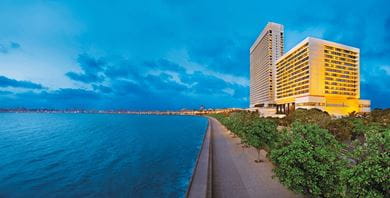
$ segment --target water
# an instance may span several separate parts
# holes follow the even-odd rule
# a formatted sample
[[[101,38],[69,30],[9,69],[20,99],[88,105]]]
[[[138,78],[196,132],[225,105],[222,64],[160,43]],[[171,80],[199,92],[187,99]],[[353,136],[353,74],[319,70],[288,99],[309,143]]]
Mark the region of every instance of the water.
[[[108,114],[32,114],[2,113],[0,117],[0,197],[183,197],[188,187],[205,132],[207,123],[206,118],[187,116],[151,116]]]

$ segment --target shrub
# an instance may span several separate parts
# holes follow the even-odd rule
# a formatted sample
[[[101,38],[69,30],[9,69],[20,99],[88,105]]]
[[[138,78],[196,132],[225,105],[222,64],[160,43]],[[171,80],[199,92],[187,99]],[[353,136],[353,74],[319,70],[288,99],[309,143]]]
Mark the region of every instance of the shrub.
[[[389,191],[390,187],[390,129],[380,130],[374,127],[366,133],[366,139],[365,143],[355,142],[357,145],[354,151],[350,155],[356,164],[349,167],[342,171],[341,177],[346,188],[347,195],[354,197],[389,197],[390,195]]]
[[[246,132],[246,136],[245,137],[248,144],[256,149],[258,153],[258,160],[260,163],[260,150],[263,149],[267,151],[271,148],[274,143],[276,139],[277,135],[277,126],[274,121],[265,119],[263,118],[256,118],[258,119],[253,119],[253,120],[250,126]]]
[[[245,132],[250,124],[251,124],[252,118],[253,120],[256,116],[255,114],[247,112],[233,112],[228,118],[228,125],[230,125],[226,127],[230,128],[228,129],[237,135],[242,138],[245,134]]]
[[[328,131],[334,135],[336,139],[341,141],[350,140],[352,135],[353,130],[353,126],[352,122],[347,119],[336,119],[330,121],[327,127]]]
[[[376,122],[381,124],[382,125],[386,126],[390,126],[390,108],[386,109],[383,109],[385,110],[379,109],[375,109],[369,114],[368,118],[370,122]]]
[[[390,197],[390,126],[388,122],[390,110],[375,110],[370,114],[362,116],[358,114],[352,114],[348,117],[332,120],[328,114],[319,110],[309,110],[299,109],[282,119],[259,118],[257,113],[237,112],[225,115],[212,115],[221,121],[227,128],[240,137],[243,143],[248,144],[256,148],[259,154],[261,148],[270,151],[268,157],[276,164],[274,171],[281,182],[293,191],[316,197]],[[277,131],[277,123],[291,126],[290,130]],[[341,151],[342,144],[336,140],[355,140]]]
[[[217,114],[213,115],[213,117],[217,118],[223,125],[235,135],[236,135],[241,138],[241,143],[244,144],[248,144],[247,140],[248,132],[252,127],[253,120],[259,118],[258,114],[254,112],[251,112],[241,111],[239,112],[234,112],[226,116],[221,116]]]
[[[287,115],[284,119],[287,125],[291,125],[294,122],[298,121],[302,123],[309,124],[316,124],[323,128],[326,128],[331,120],[331,116],[326,112],[314,108],[309,110],[305,109],[298,109],[294,111]]]
[[[350,122],[352,126],[352,140],[356,139],[357,138],[364,135],[364,134],[367,129],[367,120],[366,120],[363,118],[347,118]]]
[[[339,174],[345,164],[345,160],[339,159],[341,146],[331,134],[327,130],[323,129],[316,125],[310,124],[293,123],[291,131],[286,131],[282,133],[280,141],[277,145],[271,152],[270,157],[273,162],[277,165],[274,171],[282,183],[290,189],[296,192],[307,194],[316,197],[328,197],[339,196],[342,191]]]

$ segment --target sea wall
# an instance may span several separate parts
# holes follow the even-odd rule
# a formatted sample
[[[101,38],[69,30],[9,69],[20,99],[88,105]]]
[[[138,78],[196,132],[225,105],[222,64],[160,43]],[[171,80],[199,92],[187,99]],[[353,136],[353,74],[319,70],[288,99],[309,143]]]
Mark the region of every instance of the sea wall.
[[[199,155],[197,161],[195,169],[192,176],[191,181],[186,194],[186,197],[192,198],[196,198],[211,197],[212,195],[212,140],[211,131],[212,131],[211,127],[210,120],[209,120],[207,129]]]

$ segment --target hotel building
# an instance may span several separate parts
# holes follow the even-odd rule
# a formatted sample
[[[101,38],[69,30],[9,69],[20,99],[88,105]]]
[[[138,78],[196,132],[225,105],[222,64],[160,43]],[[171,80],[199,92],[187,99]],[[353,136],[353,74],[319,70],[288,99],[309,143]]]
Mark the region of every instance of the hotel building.
[[[315,108],[320,109],[334,115],[346,115],[351,112],[370,112],[370,100],[360,100],[360,49],[337,43],[309,37],[305,39],[278,59],[275,65],[275,74],[276,79],[275,84],[275,91],[276,95],[275,100],[277,113],[287,113],[298,108]],[[263,76],[269,74],[263,70],[263,75],[256,74],[256,76]],[[268,82],[259,87],[270,85]],[[264,83],[263,81],[255,80],[254,82]]]
[[[276,68],[275,64],[277,59],[283,55],[283,45],[284,47],[283,35],[284,29],[282,25],[270,22],[269,22],[258,37],[250,49],[250,107],[275,107],[275,82],[276,78],[275,76]]]

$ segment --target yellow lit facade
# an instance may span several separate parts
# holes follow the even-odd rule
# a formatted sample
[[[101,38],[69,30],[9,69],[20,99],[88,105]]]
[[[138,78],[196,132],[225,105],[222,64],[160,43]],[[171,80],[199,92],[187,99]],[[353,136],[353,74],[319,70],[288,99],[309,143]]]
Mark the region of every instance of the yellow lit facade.
[[[360,100],[360,77],[359,72],[360,62],[359,64],[360,49],[324,40],[308,37],[288,52],[279,58],[276,63],[276,93],[275,101],[277,105],[277,113],[286,113],[298,108],[317,108],[327,112],[333,115],[346,115],[351,112],[370,112],[370,100]]]

